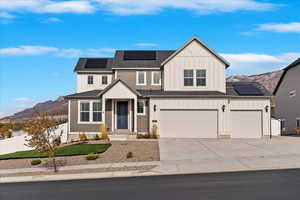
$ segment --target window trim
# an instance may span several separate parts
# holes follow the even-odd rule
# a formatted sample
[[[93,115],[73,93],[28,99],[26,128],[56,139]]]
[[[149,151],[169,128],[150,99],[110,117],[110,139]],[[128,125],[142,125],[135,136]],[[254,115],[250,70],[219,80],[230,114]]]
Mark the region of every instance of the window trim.
[[[87,84],[89,85],[93,85],[94,83],[94,76],[92,75],[88,75],[87,80]],[[90,81],[90,76],[91,78],[91,84]]]
[[[281,128],[280,126],[281,131],[286,131],[286,126],[285,122],[286,124],[286,119],[280,119],[280,124]],[[284,126],[281,125],[284,124]]]
[[[161,71],[152,71],[151,74],[151,85],[156,86],[160,86],[161,84]],[[155,73],[159,73],[160,75],[159,83],[154,83],[154,75]]]
[[[102,111],[98,111],[96,112],[101,112],[102,116],[101,121],[93,121],[93,104],[94,102],[101,103],[103,102],[100,100],[79,100],[78,103],[78,113],[77,111],[78,117],[78,124],[102,124],[103,122],[103,117],[104,113],[103,108],[102,106]],[[89,121],[81,121],[80,115],[81,111],[80,109],[81,105],[81,103],[89,103]]]
[[[108,85],[109,83],[108,79],[108,75],[101,75],[101,85]],[[103,84],[103,77],[106,77],[107,83],[105,84]]]
[[[185,68],[184,70],[183,68],[183,87],[186,88],[207,88],[207,69],[199,68],[195,68],[197,69],[193,68],[193,69],[189,68]],[[192,70],[193,72],[193,77],[186,77],[192,79],[193,79],[193,85],[191,86],[185,86],[184,82],[186,78],[185,79],[184,72],[186,70]],[[204,70],[205,72],[205,77],[201,77],[197,77],[197,70]],[[205,85],[199,85],[198,87],[197,83],[197,79],[203,79],[205,78]]]
[[[138,100],[137,103],[137,115],[143,116],[146,115],[146,101],[144,100]],[[143,102],[143,113],[139,113],[138,110],[138,102]]]
[[[145,86],[147,82],[146,75],[146,71],[136,71],[136,85]],[[139,73],[144,73],[144,83],[140,83],[137,81],[139,81],[138,77],[139,79]]]
[[[183,86],[187,88],[195,87],[194,82],[195,82],[194,79],[195,78],[194,69],[184,69],[183,72]],[[185,77],[185,71],[188,70],[189,70],[193,72],[193,76],[189,77]],[[186,86],[185,83],[185,79],[192,79],[192,84],[194,84],[190,86]]]

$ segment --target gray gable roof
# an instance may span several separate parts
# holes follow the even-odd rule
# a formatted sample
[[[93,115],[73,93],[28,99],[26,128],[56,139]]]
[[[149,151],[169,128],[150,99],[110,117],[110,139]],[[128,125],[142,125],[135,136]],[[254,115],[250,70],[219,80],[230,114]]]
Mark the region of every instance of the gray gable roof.
[[[160,68],[163,61],[165,60],[171,55],[176,51],[174,50],[153,50],[156,54],[156,59],[154,60],[124,60],[124,54],[125,50],[118,50],[116,52],[113,64],[113,68]],[[144,50],[138,50],[141,52]]]
[[[99,98],[99,96],[98,95],[103,91],[101,90],[93,90],[84,92],[78,93],[76,93],[65,96],[66,99],[90,99]]]
[[[280,78],[279,82],[278,82],[274,91],[273,94],[276,95],[277,91],[279,88],[279,87],[281,84],[288,70],[297,66],[300,64],[300,58],[299,58],[293,62],[285,68],[283,69],[283,73],[281,77]]]

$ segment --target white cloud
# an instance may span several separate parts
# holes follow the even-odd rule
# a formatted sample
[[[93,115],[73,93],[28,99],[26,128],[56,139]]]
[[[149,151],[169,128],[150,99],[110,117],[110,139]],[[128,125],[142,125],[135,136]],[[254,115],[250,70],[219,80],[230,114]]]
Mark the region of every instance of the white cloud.
[[[255,0],[232,0],[228,1],[220,0],[145,0],[141,1],[133,0],[96,0],[101,6],[102,10],[108,10],[113,13],[119,15],[145,14],[149,14],[156,13],[165,9],[170,8],[191,10],[195,11],[200,14],[207,14],[221,12],[231,12],[243,10],[254,11],[261,11],[270,10],[277,6],[277,5],[269,3],[265,3]]]
[[[23,45],[25,46],[13,47],[4,48],[0,49],[0,55],[38,55],[47,53],[52,52],[54,52],[58,50],[57,48],[48,46],[27,46]]]
[[[73,0],[69,1],[63,0],[64,1],[44,0],[1,0],[0,3],[0,10],[19,12],[24,11],[38,13],[91,13],[95,11],[95,7],[91,4],[91,1],[85,0]]]
[[[24,97],[21,97],[13,99],[17,102],[22,103],[30,102],[32,100],[30,98]]]
[[[258,30],[263,31],[269,31],[283,33],[300,33],[300,23],[298,22],[294,22],[290,23],[285,23],[287,24],[281,23],[277,23],[263,24],[259,25]]]
[[[279,4],[267,3],[257,0],[206,0],[130,0],[0,0],[0,10],[11,12],[22,12],[45,13],[92,13],[101,10],[107,11],[117,15],[154,14],[169,8],[174,9],[182,9],[194,11],[199,14],[207,14],[221,12],[232,12],[245,10],[246,11],[264,11],[271,10],[279,6]]]
[[[50,17],[41,21],[43,22],[41,23],[57,23],[62,22],[62,20],[58,18],[54,17]]]
[[[283,53],[278,55],[258,54],[252,53],[230,54],[221,54],[224,58],[230,62],[231,64],[230,68],[227,70],[230,72],[234,72],[234,74],[249,74],[260,73],[275,70],[281,69],[282,67],[286,66],[295,60],[300,57],[300,52],[291,52],[287,53]]]
[[[152,47],[159,46],[157,44],[153,43],[138,43],[134,44],[134,46],[141,47]]]
[[[56,56],[66,57],[70,58],[82,56],[112,56],[112,55],[115,51],[115,49],[111,48],[90,48],[86,49],[68,48],[60,48],[49,46],[35,46],[31,45],[31,46],[22,45],[17,47],[0,48],[0,56],[30,56],[37,55],[48,54]]]

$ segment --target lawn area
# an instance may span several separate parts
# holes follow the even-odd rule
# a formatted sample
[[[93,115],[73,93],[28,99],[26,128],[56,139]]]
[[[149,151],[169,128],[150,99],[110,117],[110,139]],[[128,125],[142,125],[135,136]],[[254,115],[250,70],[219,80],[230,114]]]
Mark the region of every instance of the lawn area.
[[[106,151],[111,145],[112,144],[74,144],[76,145],[67,146],[58,148],[56,152],[56,156],[60,157],[61,156],[66,156],[85,155],[91,153],[102,153]],[[16,159],[29,158],[43,158],[48,156],[44,153],[40,153],[33,150],[29,150],[31,151],[22,151],[9,154],[1,155],[0,156],[0,160]]]

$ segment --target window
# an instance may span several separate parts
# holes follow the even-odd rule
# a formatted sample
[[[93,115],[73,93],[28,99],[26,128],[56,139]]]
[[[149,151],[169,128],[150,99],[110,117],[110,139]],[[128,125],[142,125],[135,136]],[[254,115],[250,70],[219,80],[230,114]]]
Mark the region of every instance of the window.
[[[89,114],[90,108],[90,103],[88,102],[81,102],[80,105],[80,121],[83,122],[89,122],[90,120],[90,112]]]
[[[102,76],[102,83],[101,81],[102,85],[107,85],[108,83],[108,79],[107,75],[103,75],[105,76]]]
[[[102,102],[100,101],[81,101],[80,104],[80,116],[79,121],[82,122],[90,123],[95,122],[102,122]]]
[[[157,71],[158,72],[152,72],[152,85],[161,85],[161,72]]]
[[[93,84],[93,76],[88,76],[88,84]]]
[[[145,101],[138,101],[137,104],[137,114],[140,115],[145,115]]]
[[[300,128],[300,118],[297,118],[296,121],[296,127],[299,128]]]
[[[136,72],[136,84],[139,85],[146,85],[146,72]]]
[[[206,70],[196,70],[196,86],[206,86]]]
[[[100,102],[93,102],[93,121],[96,122],[101,122],[102,120],[102,103]]]
[[[193,74],[193,70],[191,69],[187,70],[184,70],[184,86],[193,86],[193,79],[194,75]]]
[[[296,97],[296,91],[294,90],[289,92],[289,97],[291,98]]]
[[[285,123],[285,119],[281,119],[280,121],[281,125],[281,130],[284,131],[286,130]]]

